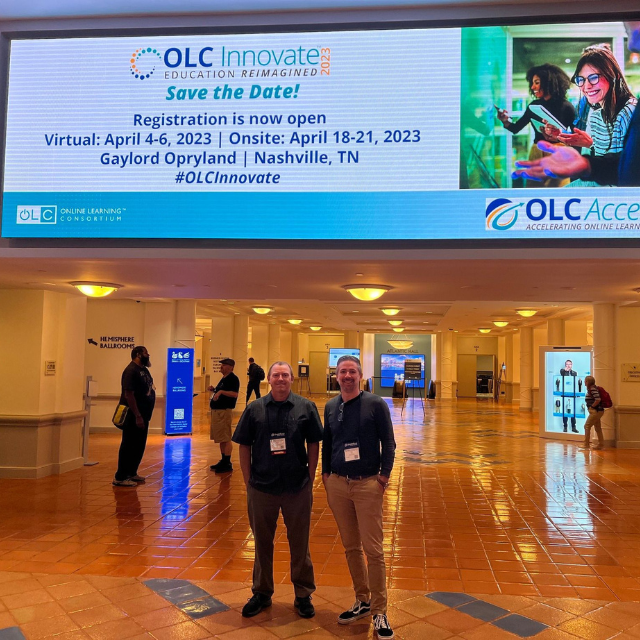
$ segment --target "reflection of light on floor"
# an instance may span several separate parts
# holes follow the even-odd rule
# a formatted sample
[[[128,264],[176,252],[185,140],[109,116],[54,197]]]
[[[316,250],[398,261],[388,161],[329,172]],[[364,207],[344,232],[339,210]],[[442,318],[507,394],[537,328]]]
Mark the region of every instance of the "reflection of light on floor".
[[[164,445],[164,457],[163,478],[161,498],[161,514],[165,523],[171,523],[184,520],[188,514],[189,503],[187,499],[189,490],[189,477],[191,461],[191,437],[166,437]]]

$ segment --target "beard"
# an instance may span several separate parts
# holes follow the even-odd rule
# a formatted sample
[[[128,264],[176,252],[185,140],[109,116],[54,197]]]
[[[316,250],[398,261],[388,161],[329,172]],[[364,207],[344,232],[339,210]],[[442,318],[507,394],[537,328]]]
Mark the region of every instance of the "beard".
[[[151,367],[150,357],[141,357],[141,363],[144,367],[148,368]]]

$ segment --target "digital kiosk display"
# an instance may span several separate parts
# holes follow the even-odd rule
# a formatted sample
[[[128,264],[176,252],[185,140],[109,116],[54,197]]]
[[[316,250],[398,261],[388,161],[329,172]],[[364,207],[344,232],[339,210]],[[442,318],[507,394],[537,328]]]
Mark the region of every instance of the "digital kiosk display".
[[[610,176],[569,181],[549,178],[537,183],[513,176],[514,162],[528,159],[534,144],[540,139],[543,119],[562,126],[553,136],[572,136],[573,125],[583,131],[594,93],[588,83],[570,84],[585,46],[604,45],[615,59],[616,76],[606,86],[624,88],[625,113],[620,125],[601,125],[598,130],[615,132],[615,139],[594,141],[594,154],[619,153],[627,140],[634,146],[638,138],[625,135],[640,87],[640,67],[628,44],[623,21],[580,24],[569,21],[564,24],[274,33],[13,39],[10,43],[2,199],[2,236],[18,238],[177,238],[325,240],[342,239],[482,239],[640,238],[640,176],[629,167],[615,167]],[[561,114],[534,104],[528,78],[542,65],[551,65],[568,80]],[[579,141],[563,137],[564,150]],[[606,106],[594,117],[609,117]]]
[[[405,360],[421,360],[422,375],[420,380],[416,380],[406,381],[409,387],[424,388],[425,355],[407,354],[381,354],[380,363],[381,387],[393,387],[395,382],[404,380],[404,366]]]
[[[360,349],[336,348],[331,348],[329,352],[329,367],[334,369],[337,365],[337,362],[339,358],[346,355],[353,356],[360,359]]]
[[[544,431],[553,433],[584,434],[584,423],[588,414],[585,399],[586,388],[584,382],[586,376],[592,375],[592,351],[557,351],[544,352],[544,393],[545,397],[544,424]]]

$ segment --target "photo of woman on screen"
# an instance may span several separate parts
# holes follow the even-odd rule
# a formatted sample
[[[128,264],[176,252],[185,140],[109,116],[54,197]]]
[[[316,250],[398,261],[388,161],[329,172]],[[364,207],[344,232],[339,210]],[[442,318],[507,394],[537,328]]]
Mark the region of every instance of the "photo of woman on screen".
[[[595,45],[586,48],[578,62],[572,80],[579,88],[589,105],[590,109],[585,131],[575,127],[572,133],[557,132],[557,138],[566,145],[581,148],[583,154],[595,156],[621,152],[624,146],[625,137],[637,102],[628,86],[623,73],[610,48],[606,45]],[[570,186],[603,186],[591,181],[576,180]]]
[[[530,92],[534,99],[529,105],[523,115],[514,123],[506,110],[497,108],[497,117],[506,129],[515,135],[531,123],[535,130],[534,142],[529,154],[529,160],[540,159],[544,155],[537,147],[537,143],[542,140],[546,140],[552,143],[559,143],[558,135],[559,130],[545,130],[544,123],[530,108],[535,105],[539,105],[543,107],[567,129],[571,126],[576,116],[575,109],[566,97],[571,82],[567,74],[556,65],[547,63],[529,68],[526,77]],[[538,182],[527,181],[526,187],[559,187],[569,183],[566,179],[549,178],[542,183]]]

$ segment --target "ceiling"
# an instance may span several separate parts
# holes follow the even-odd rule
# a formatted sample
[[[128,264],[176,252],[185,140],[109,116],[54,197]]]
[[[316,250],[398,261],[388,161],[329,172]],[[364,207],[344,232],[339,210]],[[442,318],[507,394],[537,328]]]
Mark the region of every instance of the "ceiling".
[[[198,300],[198,316],[204,318],[241,313],[250,315],[252,324],[278,322],[290,328],[287,318],[302,318],[301,330],[317,323],[327,330],[392,331],[380,307],[398,305],[407,332],[449,330],[476,333],[479,327],[492,327],[492,335],[508,332],[524,324],[539,324],[549,317],[590,318],[592,301],[635,305],[640,296],[633,290],[640,285],[640,259],[638,250],[618,250],[616,258],[591,258],[582,250],[532,251],[529,259],[521,252],[495,252],[495,259],[452,259],[459,252],[440,252],[431,258],[423,251],[424,259],[385,259],[385,253],[361,252],[345,250],[337,259],[328,251],[323,259],[317,259],[318,252],[274,252],[259,250],[239,252],[242,257],[182,258],[161,257],[164,251],[156,250],[156,257],[127,258],[47,257],[4,257],[0,254],[0,288],[30,288],[75,293],[69,282],[79,280],[114,282],[124,286],[110,299],[132,299],[146,301],[186,298]],[[341,285],[355,283],[385,284],[394,287],[378,301],[370,303],[356,301]],[[528,307],[540,309],[532,320],[521,319],[514,310]],[[250,308],[261,305],[275,307],[270,316],[257,316]],[[492,326],[492,320],[507,320],[511,324],[501,331]],[[449,258],[435,257],[447,253]]]

